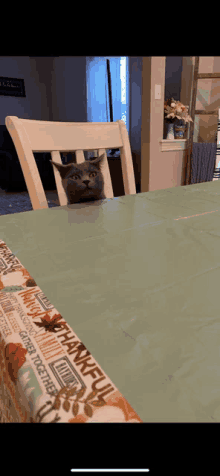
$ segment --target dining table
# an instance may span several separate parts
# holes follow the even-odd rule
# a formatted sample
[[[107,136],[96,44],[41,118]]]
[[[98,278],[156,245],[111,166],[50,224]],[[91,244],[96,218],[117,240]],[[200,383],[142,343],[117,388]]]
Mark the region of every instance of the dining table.
[[[0,216],[0,410],[2,422],[131,422],[135,423],[164,422],[220,422],[220,368],[219,364],[220,316],[219,292],[220,274],[220,181],[214,181],[147,192],[90,202]]]

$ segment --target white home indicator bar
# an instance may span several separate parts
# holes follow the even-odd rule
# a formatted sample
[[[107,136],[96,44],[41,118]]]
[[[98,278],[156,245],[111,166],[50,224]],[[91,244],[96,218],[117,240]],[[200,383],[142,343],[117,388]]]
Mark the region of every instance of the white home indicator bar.
[[[151,470],[147,469],[71,469],[72,472],[106,472],[148,472]]]

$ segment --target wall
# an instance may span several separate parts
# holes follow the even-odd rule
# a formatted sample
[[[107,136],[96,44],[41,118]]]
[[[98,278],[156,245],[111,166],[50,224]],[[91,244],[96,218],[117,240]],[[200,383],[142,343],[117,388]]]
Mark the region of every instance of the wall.
[[[181,86],[181,75],[182,71],[183,57],[179,56],[173,57],[171,56],[167,56],[165,62],[165,102],[168,98],[172,97],[176,100],[180,100]]]
[[[149,109],[151,102],[151,97],[149,96],[142,111],[142,93],[143,88],[142,83],[143,79],[142,77],[143,57],[129,57],[130,83],[130,140],[132,152],[136,182],[138,191],[141,189],[141,170],[145,178],[142,181],[142,191],[146,191],[150,189],[164,188],[179,185],[181,184],[183,161],[183,152],[173,151],[170,156],[169,152],[161,152],[159,141],[164,137],[163,122],[162,123],[162,137],[159,133],[157,140],[156,150],[152,149],[152,153],[155,159],[155,153],[160,157],[159,162],[153,161],[151,167],[151,179],[149,185],[149,177],[147,178],[150,172],[148,160],[145,159],[149,145],[150,135],[146,140],[142,154],[143,160],[141,160],[141,149],[142,113],[146,122],[144,127],[149,129],[151,122]],[[171,94],[176,100],[180,100],[182,77],[182,67],[183,57],[165,57],[165,62],[164,66],[165,70],[159,80],[162,86],[162,92],[165,101]],[[151,87],[154,91],[155,80],[152,84],[150,79],[151,75],[148,76],[146,87],[147,95]],[[156,116],[155,128],[158,134],[158,116]],[[150,67],[150,60],[147,65]],[[160,115],[162,110],[157,113]],[[155,168],[155,176],[153,171]]]
[[[16,78],[23,78],[25,83],[26,98],[9,96],[0,96],[0,124],[5,126],[5,117],[9,115],[13,115],[27,119],[29,118],[49,120],[50,102],[50,98],[48,98],[49,105],[47,101],[47,89],[46,85],[48,81],[48,71],[51,71],[53,58],[39,58],[37,62],[35,60],[28,57],[0,57],[0,66],[1,76]]]
[[[0,70],[2,76],[18,78],[23,78],[25,83],[26,98],[21,98],[9,96],[0,96],[0,125],[5,125],[5,117],[8,115],[14,115],[25,119],[64,121],[75,121],[82,122],[87,121],[86,82],[86,57],[40,57],[32,58],[26,56],[16,57],[0,57]]]
[[[164,104],[165,86],[165,75],[166,57],[143,57],[142,78],[142,119],[141,142],[141,192],[153,191],[153,190],[170,188],[181,185],[183,172],[183,151],[161,151],[161,141],[163,137]],[[155,85],[161,85],[161,99],[155,99]]]
[[[137,186],[137,191],[140,191],[141,185],[141,132],[142,110],[142,63],[143,57],[129,57],[129,81],[130,103],[130,119],[129,136],[131,147],[133,159],[135,178]]]
[[[165,57],[143,57],[142,86],[142,138],[141,161],[141,192],[152,190],[162,189],[183,185],[186,152],[178,151],[161,152],[160,141],[162,137],[163,117],[163,107],[164,99],[171,93],[174,99],[179,99],[185,105],[191,105],[194,57],[167,57],[165,62]],[[204,109],[208,111],[218,110],[220,106],[220,79],[207,79],[198,81],[196,109]],[[194,127],[194,142],[214,142],[217,129],[217,116],[196,116]],[[199,73],[220,72],[220,57],[200,57]],[[165,91],[162,91],[161,100],[154,100],[154,92],[155,84],[162,84],[162,90],[165,81]]]
[[[53,61],[52,82],[52,96],[53,100],[52,107],[52,116],[54,121],[87,122],[86,75],[86,57],[55,57]]]
[[[182,75],[183,57],[179,56],[179,57],[166,56],[165,59],[165,78],[164,97],[164,101],[172,97],[176,100],[180,102],[182,83]],[[165,124],[164,123],[163,136],[164,140],[166,136]]]

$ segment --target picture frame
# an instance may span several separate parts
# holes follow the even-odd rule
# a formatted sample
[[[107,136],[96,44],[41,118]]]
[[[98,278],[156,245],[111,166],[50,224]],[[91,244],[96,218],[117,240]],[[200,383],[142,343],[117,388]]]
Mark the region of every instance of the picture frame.
[[[0,77],[0,95],[3,96],[11,96],[22,97],[26,97],[24,81],[24,79],[11,78],[7,77]]]

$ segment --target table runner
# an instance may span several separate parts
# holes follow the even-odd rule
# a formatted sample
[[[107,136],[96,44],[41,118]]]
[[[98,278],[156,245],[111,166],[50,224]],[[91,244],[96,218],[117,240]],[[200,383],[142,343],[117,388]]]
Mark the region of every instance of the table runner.
[[[11,251],[4,241],[0,240],[0,410],[1,422],[60,422],[80,423],[103,422],[143,422],[98,364],[68,324],[50,302],[18,259]]]

